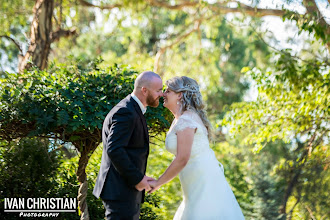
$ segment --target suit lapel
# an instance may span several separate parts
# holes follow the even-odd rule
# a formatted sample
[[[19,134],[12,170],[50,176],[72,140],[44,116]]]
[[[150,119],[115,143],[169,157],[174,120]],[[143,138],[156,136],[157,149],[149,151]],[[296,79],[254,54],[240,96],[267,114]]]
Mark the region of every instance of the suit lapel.
[[[130,98],[133,103],[134,103],[134,107],[135,109],[138,113],[140,117],[140,119],[142,123],[145,135],[146,140],[149,142],[149,138],[147,125],[145,117],[142,112],[141,109],[136,101],[131,97]]]

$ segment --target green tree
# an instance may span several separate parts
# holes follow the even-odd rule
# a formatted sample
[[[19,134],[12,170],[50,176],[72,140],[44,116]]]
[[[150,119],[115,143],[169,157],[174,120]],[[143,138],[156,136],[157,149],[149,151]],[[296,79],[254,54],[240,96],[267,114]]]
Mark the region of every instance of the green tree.
[[[284,191],[281,201],[280,213],[290,218],[296,213],[292,210],[297,207],[309,210],[308,215],[322,217],[330,215],[322,210],[323,205],[327,204],[326,200],[316,204],[311,201],[309,190],[314,187],[320,189],[329,185],[324,183],[324,179],[329,179],[328,167],[329,147],[328,141],[330,132],[329,127],[330,109],[328,104],[330,100],[329,84],[330,80],[329,65],[326,57],[320,57],[310,56],[310,54],[327,54],[326,48],[319,47],[308,53],[302,52],[294,56],[292,51],[284,50],[274,53],[274,63],[266,69],[258,68],[242,68],[245,73],[256,83],[258,90],[258,96],[256,101],[236,103],[231,106],[222,123],[229,128],[233,135],[244,134],[243,143],[253,147],[254,152],[258,152],[267,147],[271,147],[268,143],[280,140],[292,146],[286,149],[286,153],[290,155],[278,159],[279,166],[283,168],[282,172]],[[319,193],[320,199],[328,193],[316,190],[315,193]]]

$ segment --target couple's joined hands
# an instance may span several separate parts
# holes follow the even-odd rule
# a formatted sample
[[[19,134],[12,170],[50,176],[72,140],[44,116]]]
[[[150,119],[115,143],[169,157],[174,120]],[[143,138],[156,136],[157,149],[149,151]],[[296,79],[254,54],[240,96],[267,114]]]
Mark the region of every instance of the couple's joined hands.
[[[152,180],[148,181],[148,182],[151,187],[151,190],[147,192],[149,193],[149,194],[154,192],[159,189],[161,185],[158,185],[158,181],[156,180]]]
[[[160,188],[160,184],[158,187],[157,180],[154,179],[154,178],[146,176],[142,177],[144,178],[134,187],[139,191],[147,190],[145,191],[149,193],[149,194],[154,192],[155,191]]]

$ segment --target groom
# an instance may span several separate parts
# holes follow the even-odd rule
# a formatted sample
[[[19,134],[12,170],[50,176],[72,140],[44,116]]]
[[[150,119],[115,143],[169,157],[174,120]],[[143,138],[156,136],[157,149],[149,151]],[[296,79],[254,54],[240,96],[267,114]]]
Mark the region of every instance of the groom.
[[[161,77],[152,71],[147,71],[140,74],[135,81],[133,93],[129,95],[118,103],[108,114],[105,119],[102,132],[103,150],[100,169],[95,185],[93,193],[97,198],[101,197],[104,206],[106,210],[105,215],[107,220],[138,220],[140,212],[140,205],[143,201],[145,192],[151,189],[148,180],[153,180],[153,178],[145,176],[148,155],[149,153],[149,139],[146,121],[144,115],[148,106],[155,107],[159,106],[159,98],[163,96],[162,89],[163,86]]]

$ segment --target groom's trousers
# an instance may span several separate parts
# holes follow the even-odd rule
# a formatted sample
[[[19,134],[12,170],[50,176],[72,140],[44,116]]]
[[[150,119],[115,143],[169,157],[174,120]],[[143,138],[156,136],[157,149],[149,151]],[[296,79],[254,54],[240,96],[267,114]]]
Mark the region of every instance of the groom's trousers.
[[[140,212],[140,204],[135,203],[118,201],[110,200],[102,200],[104,206],[106,210],[105,212],[105,216],[107,220],[139,220]]]

